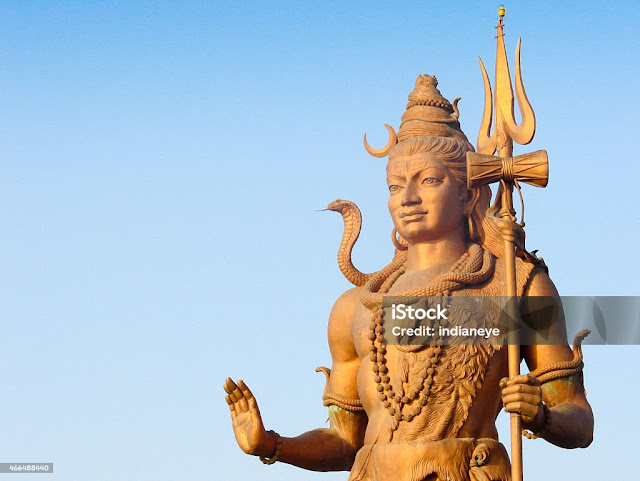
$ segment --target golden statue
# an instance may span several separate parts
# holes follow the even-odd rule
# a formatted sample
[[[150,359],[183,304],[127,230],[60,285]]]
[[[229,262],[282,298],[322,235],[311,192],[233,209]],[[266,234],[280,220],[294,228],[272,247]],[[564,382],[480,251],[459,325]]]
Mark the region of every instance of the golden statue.
[[[363,274],[351,263],[351,251],[359,235],[361,218],[359,210],[352,202],[337,200],[327,207],[342,214],[345,228],[338,258],[341,271],[355,286],[337,299],[329,318],[328,335],[333,364],[331,369],[319,368],[327,377],[323,400],[329,411],[330,427],[317,429],[289,439],[265,430],[255,397],[245,383],[227,378],[224,387],[237,443],[244,452],[258,456],[268,465],[278,461],[317,471],[350,470],[349,481],[448,481],[515,480],[523,478],[520,453],[521,432],[530,438],[539,437],[564,448],[587,447],[592,441],[594,419],[583,388],[581,340],[586,333],[580,332],[570,350],[562,314],[545,335],[554,341],[546,345],[503,336],[496,343],[446,344],[437,341],[415,345],[390,345],[385,338],[384,296],[430,296],[452,301],[467,296],[478,298],[501,296],[524,300],[530,296],[550,296],[561,310],[559,296],[543,261],[525,250],[523,226],[516,224],[511,199],[513,190],[521,181],[544,187],[546,183],[546,152],[537,152],[512,158],[513,141],[524,145],[533,138],[536,120],[523,88],[517,49],[516,92],[523,122],[517,126],[513,114],[514,102],[503,39],[501,10],[498,28],[498,60],[496,66],[495,120],[492,115],[492,91],[483,65],[486,94],[485,112],[476,152],[459,126],[457,100],[451,103],[440,94],[436,77],[420,74],[410,95],[398,133],[388,125],[389,141],[383,149],[372,149],[365,138],[365,147],[375,157],[387,156],[388,208],[395,227],[391,235],[396,250],[392,262],[377,273]],[[505,448],[498,440],[495,420],[502,407],[512,415],[512,464]],[[498,304],[483,304],[482,317],[497,322],[502,313]],[[460,325],[473,325],[478,317],[461,315],[454,308],[449,316]],[[500,181],[500,189],[492,206],[489,182]],[[511,303],[526,319],[527,302]],[[522,357],[531,371],[526,375],[518,375]],[[494,119],[494,134],[489,136]]]

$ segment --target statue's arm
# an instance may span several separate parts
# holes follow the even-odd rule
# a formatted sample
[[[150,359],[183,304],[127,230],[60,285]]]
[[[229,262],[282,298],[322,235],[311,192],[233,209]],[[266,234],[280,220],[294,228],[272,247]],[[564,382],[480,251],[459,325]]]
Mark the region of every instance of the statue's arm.
[[[367,417],[363,410],[355,409],[344,409],[335,404],[329,404],[330,427],[312,430],[295,437],[280,437],[280,450],[276,460],[310,470],[319,471],[350,471],[356,453],[363,442],[367,421]],[[339,405],[341,400],[357,400],[356,378],[359,362],[351,336],[354,312],[356,307],[353,303],[359,299],[358,289],[352,289],[341,296],[336,302],[332,310],[329,321],[329,341],[333,363],[325,392],[325,399],[333,397]],[[276,453],[276,439],[264,429],[255,399],[245,384],[240,381],[236,384],[229,378],[225,384],[225,390],[228,394],[227,401],[231,409],[234,432],[239,445],[248,454],[270,458]],[[242,422],[243,416],[253,418],[252,423]],[[247,438],[253,439],[253,443],[247,442]],[[242,412],[245,405],[247,412]]]
[[[556,316],[551,324],[539,314],[528,313],[526,299],[523,310],[523,318],[535,330],[542,332],[550,342],[544,345],[537,343],[522,346],[522,354],[533,376],[526,375],[503,383],[503,402],[507,411],[521,412],[523,419],[523,426],[550,442],[561,447],[569,448],[586,447],[591,443],[593,436],[593,415],[585,393],[581,368],[562,370],[574,360],[574,354],[567,344],[566,326],[560,298],[554,284],[544,272],[535,271],[524,296],[544,296],[556,305]],[[550,373],[543,376],[534,374],[546,371]]]
[[[344,293],[335,303],[330,314],[328,326],[328,338],[332,359],[332,368],[326,372],[328,377],[324,395],[324,404],[328,406],[330,427],[312,430],[292,439],[284,439],[281,460],[306,469],[317,471],[350,471],[357,451],[362,445],[367,422],[367,416],[360,406],[357,385],[357,377],[360,361],[355,348],[352,334],[356,311],[360,303],[360,289],[354,288]]]

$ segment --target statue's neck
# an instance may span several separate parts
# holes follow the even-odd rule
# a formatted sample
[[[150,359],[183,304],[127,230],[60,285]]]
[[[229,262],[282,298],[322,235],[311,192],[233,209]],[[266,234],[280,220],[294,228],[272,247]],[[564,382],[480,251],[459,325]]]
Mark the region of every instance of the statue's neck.
[[[436,240],[417,243],[409,245],[407,253],[406,272],[426,270],[435,266],[443,266],[452,265],[459,260],[462,255],[466,252],[466,246],[464,238],[464,233],[454,232],[449,235]]]

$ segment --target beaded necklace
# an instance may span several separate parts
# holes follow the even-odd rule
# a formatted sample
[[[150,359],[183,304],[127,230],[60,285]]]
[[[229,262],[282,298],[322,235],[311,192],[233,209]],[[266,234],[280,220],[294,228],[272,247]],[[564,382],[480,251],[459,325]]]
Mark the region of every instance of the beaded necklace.
[[[436,366],[442,354],[442,339],[435,337],[428,347],[424,345],[395,346],[402,352],[414,352],[428,348],[425,367],[420,371],[420,382],[413,383],[414,387],[403,394],[391,385],[386,357],[387,349],[383,336],[385,331],[382,303],[382,296],[387,293],[400,276],[405,273],[406,265],[402,263],[383,270],[365,286],[363,293],[363,303],[373,311],[369,335],[372,366],[376,388],[381,402],[395,422],[395,429],[400,421],[410,422],[419,414],[427,403],[436,372]],[[452,289],[460,288],[466,285],[484,282],[492,275],[496,258],[476,244],[471,244],[463,256],[453,265],[449,271],[433,280],[427,287],[405,293],[393,294],[399,296],[438,295],[450,298]],[[410,406],[410,409],[403,413],[404,406]]]

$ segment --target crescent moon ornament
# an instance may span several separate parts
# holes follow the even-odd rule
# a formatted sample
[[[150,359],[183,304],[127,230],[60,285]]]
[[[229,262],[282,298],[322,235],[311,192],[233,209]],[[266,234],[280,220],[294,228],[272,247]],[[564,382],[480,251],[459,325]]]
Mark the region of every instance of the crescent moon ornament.
[[[383,148],[379,149],[374,149],[367,143],[366,132],[364,136],[364,144],[365,148],[369,154],[375,157],[380,158],[386,156],[389,152],[393,146],[397,144],[397,135],[394,129],[389,124],[384,124],[389,134],[389,139],[387,143]]]

